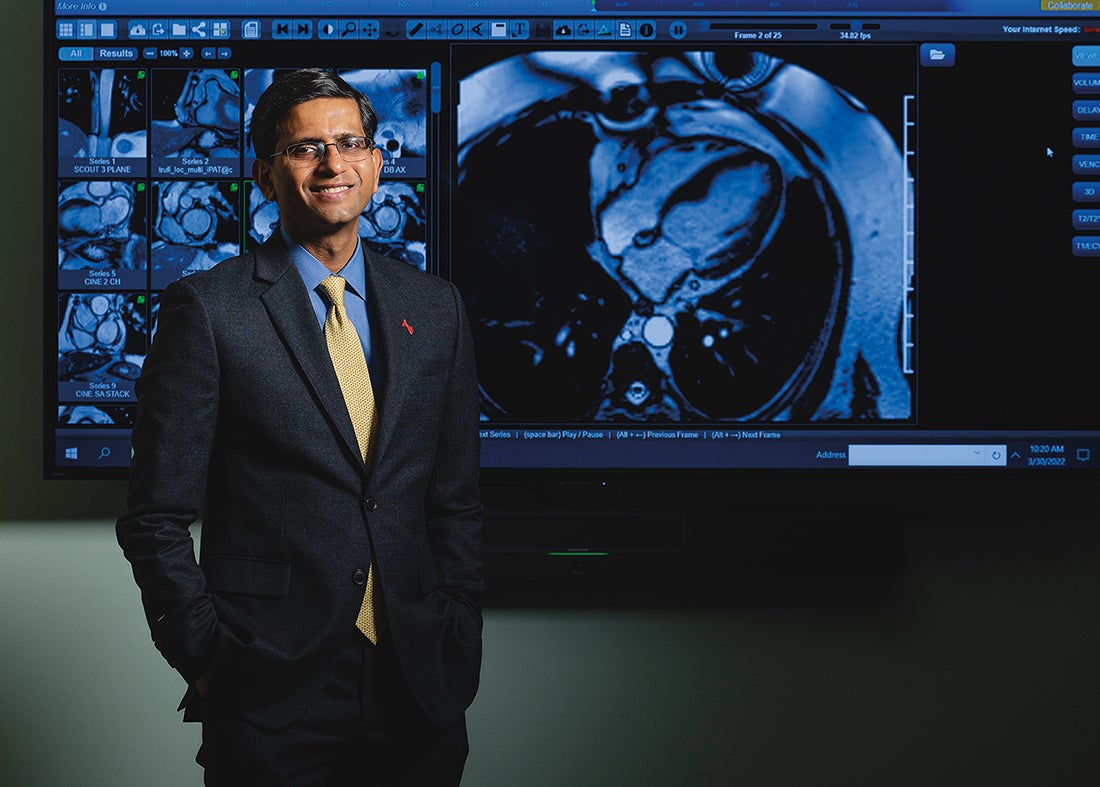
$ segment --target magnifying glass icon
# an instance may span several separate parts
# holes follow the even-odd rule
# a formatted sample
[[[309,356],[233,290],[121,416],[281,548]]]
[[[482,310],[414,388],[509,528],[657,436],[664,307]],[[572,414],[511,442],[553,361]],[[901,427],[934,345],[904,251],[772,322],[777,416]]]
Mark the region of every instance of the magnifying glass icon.
[[[107,446],[103,446],[100,451],[99,456],[97,461],[110,457],[111,453],[111,449]]]
[[[350,20],[345,22],[341,37],[349,37],[356,34],[358,25],[356,21]]]

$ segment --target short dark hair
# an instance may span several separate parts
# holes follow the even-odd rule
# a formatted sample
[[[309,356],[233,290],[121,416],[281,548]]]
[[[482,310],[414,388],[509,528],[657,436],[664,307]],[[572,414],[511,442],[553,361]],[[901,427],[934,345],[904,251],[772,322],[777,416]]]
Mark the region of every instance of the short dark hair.
[[[368,97],[334,73],[322,69],[308,68],[277,74],[271,85],[265,90],[258,100],[251,115],[249,135],[258,158],[266,158],[276,153],[274,147],[282,131],[282,124],[287,114],[294,106],[318,98],[349,98],[356,101],[365,135],[372,143],[377,127],[377,116]]]

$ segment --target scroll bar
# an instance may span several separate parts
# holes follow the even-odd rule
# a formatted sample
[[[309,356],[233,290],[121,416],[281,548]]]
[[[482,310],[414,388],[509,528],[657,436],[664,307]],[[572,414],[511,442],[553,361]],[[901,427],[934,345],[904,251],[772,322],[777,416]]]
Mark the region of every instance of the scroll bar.
[[[985,467],[1006,466],[1007,456],[1006,445],[1002,444],[850,444],[848,448],[848,466],[884,466],[939,467],[954,466]]]

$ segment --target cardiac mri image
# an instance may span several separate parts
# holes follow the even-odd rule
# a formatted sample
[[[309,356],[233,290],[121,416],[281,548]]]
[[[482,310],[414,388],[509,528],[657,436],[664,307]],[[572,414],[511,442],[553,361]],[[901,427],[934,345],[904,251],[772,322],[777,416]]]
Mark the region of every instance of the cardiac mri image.
[[[59,72],[58,151],[60,158],[110,157],[115,158],[143,158],[146,154],[146,81],[141,70],[113,69],[87,70],[63,69]]]
[[[369,247],[376,252],[404,262],[410,266],[425,270],[427,266],[426,233],[426,221],[424,203],[424,184],[420,182],[397,181],[383,182],[359,218],[359,233]]]
[[[176,279],[199,270],[208,269],[218,262],[239,254],[239,202],[236,183],[220,181],[167,181],[153,183],[154,218],[150,256],[154,275],[154,287],[162,287]]]
[[[453,228],[453,277],[467,301],[479,363],[483,420],[491,422],[789,422],[909,420],[912,394],[901,341],[907,309],[905,210],[911,185],[898,141],[857,97],[804,66],[740,47],[725,52],[532,52],[468,66],[459,82]]]
[[[143,182],[136,184],[126,181],[62,181],[59,186],[58,203],[58,270],[144,270],[146,266],[146,214]]]
[[[412,157],[424,158],[427,154],[427,82],[423,71],[414,69],[360,69],[339,72],[341,77],[368,97],[379,117],[374,142],[388,160]]]
[[[113,382],[132,385],[140,373],[144,359],[148,335],[143,295],[132,293],[60,293],[59,298],[58,356],[58,380],[63,383],[84,382]]]
[[[227,71],[218,69],[175,70],[167,69],[157,72],[151,126],[152,154],[154,158],[169,158],[190,157],[201,159],[239,157],[241,147],[241,124],[240,87]]]
[[[58,406],[58,425],[68,427],[115,427],[132,428],[134,420],[134,409],[133,405],[125,406],[104,406],[77,404],[63,404]]]

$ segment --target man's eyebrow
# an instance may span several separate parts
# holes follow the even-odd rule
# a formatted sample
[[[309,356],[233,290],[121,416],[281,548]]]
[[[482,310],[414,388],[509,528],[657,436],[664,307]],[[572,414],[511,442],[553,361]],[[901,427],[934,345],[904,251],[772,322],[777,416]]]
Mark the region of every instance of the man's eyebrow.
[[[365,133],[359,132],[349,132],[347,133],[339,134],[334,137],[334,141],[339,141],[352,138],[359,138],[370,139]],[[289,143],[291,145],[302,143],[317,142],[324,142],[324,139],[319,137],[305,137]]]

